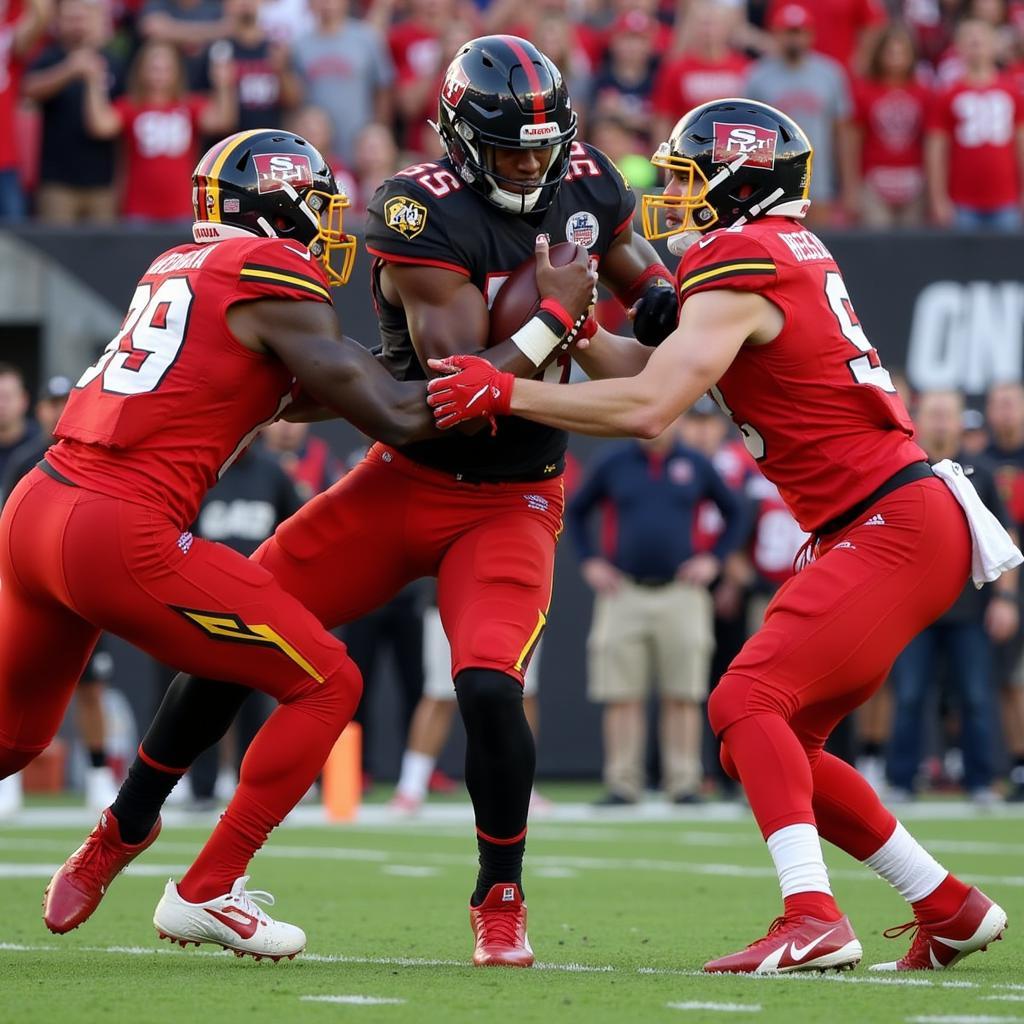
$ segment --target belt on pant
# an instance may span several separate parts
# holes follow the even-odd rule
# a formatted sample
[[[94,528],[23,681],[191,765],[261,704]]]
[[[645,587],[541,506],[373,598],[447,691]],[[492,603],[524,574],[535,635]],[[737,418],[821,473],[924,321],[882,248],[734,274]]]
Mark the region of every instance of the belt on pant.
[[[57,470],[44,458],[38,463],[36,467],[55,480],[64,485],[77,488],[77,484],[62,474]]]
[[[933,476],[932,468],[928,462],[920,461],[909,464],[882,483],[876,490],[844,512],[818,527],[814,533],[818,536],[827,536],[838,532],[851,524],[883,497],[906,484]]]
[[[675,582],[674,578],[669,578],[641,576],[639,577],[626,574],[628,579],[634,584],[641,587],[650,588],[657,588],[667,586]]]

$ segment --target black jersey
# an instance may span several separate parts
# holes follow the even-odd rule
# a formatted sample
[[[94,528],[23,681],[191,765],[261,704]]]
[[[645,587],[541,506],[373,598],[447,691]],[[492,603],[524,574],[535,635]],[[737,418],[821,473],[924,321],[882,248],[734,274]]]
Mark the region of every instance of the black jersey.
[[[597,262],[632,219],[636,199],[620,173],[603,153],[586,144],[572,143],[570,170],[550,207],[541,213],[521,215],[503,212],[462,183],[448,160],[411,166],[385,181],[368,205],[367,248],[375,258],[371,283],[379,317],[384,365],[400,380],[422,380],[426,376],[412,345],[404,310],[385,301],[378,278],[383,261],[434,266],[465,274],[484,295],[489,308],[507,277],[534,253],[537,233],[548,233],[552,246],[566,240],[585,246]],[[493,482],[549,478],[562,471],[568,435],[562,431],[514,417],[503,419],[495,437],[487,429],[472,435],[455,434],[440,440],[419,442],[403,447],[403,453],[417,462],[469,479]],[[562,365],[554,364],[545,371],[545,379],[568,379],[568,360]]]

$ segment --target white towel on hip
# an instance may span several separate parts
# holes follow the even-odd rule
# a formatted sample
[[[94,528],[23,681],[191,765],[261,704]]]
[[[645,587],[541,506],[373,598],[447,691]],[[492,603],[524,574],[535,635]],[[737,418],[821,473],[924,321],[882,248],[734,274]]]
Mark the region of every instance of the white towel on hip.
[[[947,458],[932,466],[933,471],[949,488],[963,509],[969,524],[972,541],[972,578],[976,588],[980,588],[986,583],[995,581],[1003,573],[1024,563],[1024,557],[1000,522],[984,504],[962,466]]]

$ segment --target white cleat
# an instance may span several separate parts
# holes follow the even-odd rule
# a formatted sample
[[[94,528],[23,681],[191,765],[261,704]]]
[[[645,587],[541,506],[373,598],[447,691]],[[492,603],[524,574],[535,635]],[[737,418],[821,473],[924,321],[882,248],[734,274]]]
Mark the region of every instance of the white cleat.
[[[168,881],[163,895],[154,913],[153,921],[160,938],[176,942],[183,948],[190,944],[214,943],[240,957],[248,955],[260,960],[266,958],[275,962],[286,957],[290,960],[305,949],[306,934],[296,926],[273,920],[256,902],[273,906],[274,898],[270,893],[244,889],[249,876],[242,876],[236,880],[228,894],[203,903],[189,903],[182,898],[173,879]]]

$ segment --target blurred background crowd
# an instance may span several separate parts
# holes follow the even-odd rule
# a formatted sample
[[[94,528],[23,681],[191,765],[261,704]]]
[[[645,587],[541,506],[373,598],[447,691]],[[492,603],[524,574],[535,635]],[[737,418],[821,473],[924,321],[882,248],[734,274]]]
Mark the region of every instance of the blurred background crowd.
[[[721,771],[703,710],[708,694],[744,640],[758,628],[770,598],[805,556],[807,540],[719,407],[706,397],[656,440],[599,443],[567,465],[566,539],[594,601],[588,639],[573,654],[587,669],[586,699],[600,707],[602,774],[601,806],[624,807],[645,801],[651,789],[676,806],[738,795]],[[1017,572],[978,592],[969,583],[953,608],[907,647],[879,695],[837,729],[829,748],[850,761],[894,804],[934,793],[959,793],[983,809],[1003,800],[1024,802],[1024,646]],[[431,791],[458,792],[461,784],[437,769],[457,717],[447,645],[428,583],[409,587],[387,606],[341,631],[364,675],[366,690],[357,720],[362,723],[364,788],[393,777],[397,756],[383,772],[384,748],[403,750],[391,805],[398,814],[415,814]],[[206,497],[192,532],[250,554],[287,516],[354,466],[363,451],[339,452],[304,424],[275,423]],[[958,391],[909,392],[900,382],[931,461],[952,457],[971,469],[980,496],[1017,536],[1024,530],[1024,385],[1009,382],[991,386],[982,409],[966,408]],[[113,674],[113,645],[102,642],[81,683],[64,740],[25,771],[30,788],[59,790],[73,776],[97,810],[107,806],[137,738],[174,673],[168,666],[127,673],[132,688],[152,691],[148,701],[134,694],[135,715],[119,690],[106,686]],[[72,385],[66,377],[49,378],[33,403],[18,369],[0,362],[0,501],[40,458]],[[209,808],[231,795],[248,741],[272,708],[269,698],[253,693],[227,741],[200,760],[175,795],[197,809]],[[538,689],[564,702],[564,684],[540,650],[531,663],[525,688],[528,719],[538,730]],[[20,781],[0,783],[0,818],[20,807]],[[557,581],[554,620],[569,613],[565,569]]]
[[[462,41],[487,32],[509,32],[529,37],[557,63],[567,79],[584,138],[607,152],[639,191],[657,185],[647,158],[682,113],[705,100],[743,94],[778,106],[804,126],[815,148],[812,222],[819,225],[889,227],[928,224],[1011,231],[1021,224],[1024,151],[1024,4],[1018,0],[422,0],[0,0],[0,218],[33,217],[48,223],[182,220],[190,215],[189,173],[208,140],[233,130],[284,125],[304,135],[327,155],[359,212],[385,176],[407,164],[439,157],[438,141],[430,126],[444,69]]]

